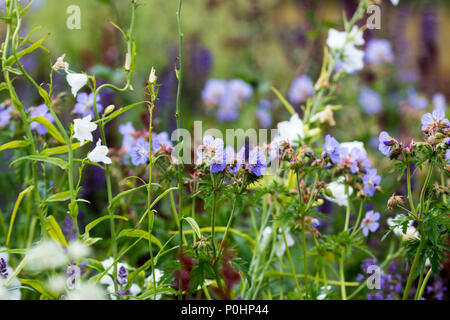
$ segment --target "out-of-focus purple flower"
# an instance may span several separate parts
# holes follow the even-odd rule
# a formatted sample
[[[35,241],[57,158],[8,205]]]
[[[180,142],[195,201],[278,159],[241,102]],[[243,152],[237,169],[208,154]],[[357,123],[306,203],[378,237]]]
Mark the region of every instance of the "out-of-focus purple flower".
[[[445,118],[445,113],[441,110],[436,109],[431,113],[427,113],[423,115],[421,119],[422,127],[422,131],[428,131],[432,129],[438,128],[443,125],[443,126],[450,127],[450,123],[448,119]]]
[[[241,104],[245,102],[250,99],[253,93],[253,89],[251,85],[241,79],[233,79],[228,82],[228,90],[227,95],[231,95],[235,101],[239,104]]]
[[[370,232],[375,232],[379,227],[379,222],[377,222],[380,218],[380,214],[379,212],[375,212],[371,210],[366,213],[366,214],[364,218],[361,223],[363,233],[366,238]]]
[[[261,127],[264,128],[268,128],[272,125],[273,119],[272,121],[272,116],[267,110],[263,109],[257,109],[255,113],[255,114],[259,121]]]
[[[249,167],[250,171],[254,173],[257,177],[263,175],[267,168],[267,161],[265,156],[263,152],[257,148],[255,148],[250,151],[249,156],[249,161],[248,159]]]
[[[75,240],[77,237],[77,232],[74,227],[74,222],[72,218],[68,215],[67,215],[64,221],[64,225],[62,230],[66,237],[66,240],[71,241],[71,240]]]
[[[0,127],[7,126],[5,125],[9,124],[11,116],[11,112],[13,111],[13,106],[11,105],[7,106],[2,104],[1,106],[0,104]]]
[[[435,110],[439,110],[444,112],[445,114],[446,106],[446,99],[443,93],[437,93],[433,95],[432,101],[433,105],[435,109]]]
[[[328,134],[325,138],[325,143],[323,147],[323,151],[328,155],[333,163],[338,163],[340,160],[340,155],[339,150],[340,146],[338,141],[335,138]]]
[[[386,131],[382,131],[379,136],[379,144],[378,148],[381,153],[388,157],[389,157],[392,150],[392,146],[395,144],[395,140],[390,136],[389,135]]]
[[[50,112],[45,104],[41,104],[40,106],[34,107],[31,108],[30,118],[39,117],[37,116],[43,117],[52,123],[54,122],[54,118]],[[32,130],[36,130],[36,131],[39,135],[43,135],[47,133],[47,129],[41,124],[37,122],[31,122],[30,127]]]
[[[314,90],[313,83],[311,79],[308,75],[302,75],[294,79],[292,83],[288,94],[289,98],[292,103],[297,104],[303,103],[306,99],[314,94]]]
[[[315,228],[319,228],[321,224],[319,220],[315,218],[312,220],[312,226]]]
[[[137,139],[135,144],[132,148],[130,152],[131,160],[132,164],[136,166],[146,163],[148,159],[149,155],[150,146],[149,142],[146,142],[143,137],[141,137]]]
[[[228,105],[226,106],[220,106],[217,112],[216,117],[219,122],[231,122],[237,120],[239,116],[239,112],[236,106],[232,105]]]
[[[365,52],[365,58],[366,62],[372,64],[377,65],[385,63],[390,63],[394,62],[394,55],[391,42],[385,39],[374,39],[376,38],[370,40],[367,44]]]
[[[407,99],[409,104],[415,109],[421,110],[426,108],[428,104],[428,100],[424,97],[419,95],[416,90],[412,87],[407,88]]]
[[[227,91],[227,81],[219,79],[209,79],[206,83],[204,88],[201,94],[203,102],[208,106],[216,106],[220,104]]]
[[[226,166],[226,157],[223,140],[219,138],[215,138],[211,136],[206,136],[203,138],[202,145],[198,146],[197,153],[197,165],[204,164],[210,167],[210,172],[215,173],[220,172],[224,170]]]
[[[119,125],[119,133],[123,135],[122,146],[123,150],[127,153],[129,153],[134,145],[136,141],[135,137],[133,136],[136,131],[133,126],[131,122],[127,122],[127,123]]]
[[[372,169],[368,169],[366,175],[363,176],[364,192],[368,195],[372,197],[376,191],[376,187],[380,184],[381,180],[381,176],[377,175],[377,169],[375,168],[370,168]]]
[[[363,108],[366,114],[375,114],[381,111],[382,109],[382,104],[381,97],[378,92],[375,91],[365,86],[364,86],[361,91],[359,97],[359,102],[360,104]]]
[[[91,115],[94,120],[95,118],[95,114],[93,106],[94,104],[94,94],[92,93],[89,94],[82,92],[77,95],[77,103],[76,103],[74,108],[74,112],[83,116]],[[100,97],[101,96],[97,95],[96,104],[99,115],[102,111],[103,107],[100,103]]]
[[[446,152],[445,157],[446,162],[447,160],[447,165],[450,165],[450,149],[447,149]]]
[[[170,146],[170,148],[173,147],[172,141],[169,138],[169,136],[167,132],[162,132],[160,133],[155,135],[152,139],[152,152],[155,153],[161,150],[167,150]]]

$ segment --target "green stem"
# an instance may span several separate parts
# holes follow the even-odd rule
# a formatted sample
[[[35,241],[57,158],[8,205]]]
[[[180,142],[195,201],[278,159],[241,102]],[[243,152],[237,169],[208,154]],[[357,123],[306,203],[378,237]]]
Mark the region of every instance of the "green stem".
[[[342,250],[339,268],[340,283],[341,289],[341,294],[342,300],[347,300],[345,282],[344,266],[345,260],[345,249],[342,249]]]
[[[420,260],[421,253],[425,245],[425,237],[422,231],[421,233],[421,238],[420,243],[411,267],[407,282],[404,293],[402,299],[402,300],[406,300],[408,299],[414,277],[415,272],[417,268],[418,264]],[[421,232],[423,228],[421,226]]]
[[[419,291],[418,290],[418,295],[416,296],[416,300],[419,300],[422,296],[425,289],[428,281],[432,273],[432,268],[430,268],[425,277]]]
[[[305,218],[306,217],[302,216],[302,230],[301,228],[302,240],[303,252],[304,256],[303,259],[304,263],[305,285],[305,289],[307,295],[308,293],[308,270],[308,266],[307,251],[306,244],[305,225]]]
[[[304,300],[303,299],[302,293],[296,276],[296,273],[293,262],[288,245],[286,239],[285,232],[286,231],[282,230],[282,234],[284,243],[286,248],[286,252],[287,254],[290,267],[293,277],[296,287],[300,300]],[[273,230],[273,232],[276,232],[276,230]]]

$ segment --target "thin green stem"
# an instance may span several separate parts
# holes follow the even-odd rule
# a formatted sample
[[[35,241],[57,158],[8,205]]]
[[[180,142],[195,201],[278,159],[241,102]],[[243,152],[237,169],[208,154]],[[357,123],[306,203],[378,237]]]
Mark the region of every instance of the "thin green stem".
[[[418,290],[418,295],[416,296],[416,300],[419,300],[422,296],[426,287],[428,281],[432,273],[432,268],[430,268],[425,277],[419,291]]]
[[[282,235],[284,243],[286,248],[286,252],[287,254],[290,267],[293,277],[299,297],[300,300],[303,300],[302,292],[299,285],[296,275],[296,273],[292,258],[289,247],[287,243],[285,232],[286,231],[282,230]]]
[[[413,261],[413,263],[410,270],[407,282],[404,293],[402,299],[402,300],[406,300],[408,299],[415,273],[416,270],[419,262],[422,251],[425,245],[425,237],[423,233],[424,232],[421,232],[421,238],[419,246]],[[420,227],[421,231],[423,231],[423,229],[421,225]]]

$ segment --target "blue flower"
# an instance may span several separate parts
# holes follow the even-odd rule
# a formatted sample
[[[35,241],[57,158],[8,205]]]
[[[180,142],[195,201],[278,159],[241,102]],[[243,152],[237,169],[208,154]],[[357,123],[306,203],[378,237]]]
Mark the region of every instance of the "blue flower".
[[[359,149],[360,148],[353,147],[349,153],[349,148],[345,147],[341,147],[339,150],[340,155],[340,159],[339,163],[347,165],[350,167],[350,171],[353,175],[360,171],[360,168],[364,173],[368,169],[372,167],[372,165],[370,161],[367,157],[366,153]]]
[[[447,149],[446,152],[445,158],[447,162],[447,165],[450,165],[450,149]]]
[[[380,112],[382,109],[382,104],[381,97],[378,92],[375,91],[369,88],[364,86],[361,91],[359,97],[359,102],[362,107],[367,114],[374,114]]]
[[[171,141],[167,132],[162,132],[160,133],[155,135],[152,139],[152,151],[155,153],[161,150],[165,151],[169,148],[173,147],[173,145]]]
[[[306,101],[306,99],[314,94],[314,89],[313,84],[311,78],[307,75],[302,75],[294,79],[292,83],[288,94],[289,98],[292,103],[299,104],[305,101]]]
[[[131,149],[130,153],[132,164],[136,166],[146,163],[148,159],[149,155],[150,144],[144,140],[144,138],[140,137],[142,138],[137,139],[135,144],[133,148]]]
[[[13,111],[13,106],[6,107],[8,106],[4,105],[0,105],[0,127],[7,126],[5,125],[9,124],[11,116],[11,112]]]
[[[378,148],[381,153],[388,157],[389,157],[392,150],[392,146],[395,144],[395,140],[391,137],[389,135],[386,131],[382,131],[379,136],[379,144]]]
[[[77,95],[77,103],[76,103],[74,108],[74,112],[83,116],[91,115],[92,118],[95,119],[95,114],[93,106],[94,104],[94,94],[92,93],[88,94],[83,92]],[[97,95],[96,102],[97,110],[100,115],[101,111],[102,113],[103,107],[100,103],[100,97],[101,96]]]
[[[263,152],[256,148],[255,148],[251,150],[249,154],[249,158],[248,162],[250,171],[254,173],[256,176],[260,176],[264,174],[267,168],[267,161],[265,156]]]
[[[434,108],[442,111],[445,112],[446,108],[446,99],[443,93],[437,93],[433,95],[432,101]]]
[[[34,107],[31,108],[30,118],[39,117],[37,116],[43,117],[53,124],[54,120],[54,119],[52,115],[48,110],[47,106],[45,104],[41,104],[40,106]],[[39,135],[43,135],[47,133],[47,129],[41,124],[37,122],[31,122],[30,127],[32,130],[36,130],[36,131]]]
[[[442,125],[446,127],[450,127],[450,123],[448,119],[445,118],[445,112],[439,109],[435,109],[432,113],[427,113],[423,115],[421,119],[422,127],[422,131],[427,131],[431,129],[435,129],[440,127]]]
[[[394,62],[394,54],[392,48],[391,42],[387,40],[383,39],[371,39],[367,44],[365,52],[365,61],[371,64],[377,65],[385,63],[390,63]]]
[[[197,165],[204,164],[210,167],[210,172],[215,173],[220,172],[224,170],[226,166],[226,157],[223,140],[219,138],[214,138],[208,135],[203,138],[202,145],[199,146],[197,150]]]
[[[241,167],[241,165],[237,160],[237,156],[234,151],[233,147],[229,146],[228,145],[225,149],[226,160],[226,164],[229,171],[235,175],[236,175]]]
[[[371,210],[366,213],[366,214],[364,218],[361,223],[363,233],[366,238],[370,232],[375,232],[379,227],[379,222],[377,222],[380,218],[380,214],[379,212],[375,212]]]
[[[208,106],[216,106],[220,104],[227,91],[227,81],[219,79],[209,79],[206,83],[204,88],[201,94],[203,102]]]
[[[237,107],[233,105],[228,105],[226,106],[220,106],[217,112],[216,117],[219,122],[231,122],[237,120],[239,116],[239,113]]]
[[[328,134],[325,138],[325,143],[323,147],[323,151],[329,156],[330,156],[332,163],[336,163],[340,162],[340,155],[339,150],[340,146],[338,141],[333,137]]]
[[[239,105],[245,102],[250,99],[253,93],[253,89],[251,85],[241,79],[233,79],[228,82],[227,94],[225,95],[232,97],[233,100]]]
[[[261,127],[264,128],[269,128],[272,124],[272,117],[270,113],[265,109],[260,108],[256,110],[255,114],[259,121]]]
[[[129,153],[134,145],[136,141],[134,135],[136,132],[131,122],[127,122],[126,124],[119,125],[119,133],[123,135],[122,146],[123,150],[127,153]]]
[[[363,176],[364,192],[368,195],[372,197],[376,191],[376,187],[380,184],[381,180],[381,176],[377,176],[377,169],[375,168],[371,168],[373,169],[368,169],[367,173]]]

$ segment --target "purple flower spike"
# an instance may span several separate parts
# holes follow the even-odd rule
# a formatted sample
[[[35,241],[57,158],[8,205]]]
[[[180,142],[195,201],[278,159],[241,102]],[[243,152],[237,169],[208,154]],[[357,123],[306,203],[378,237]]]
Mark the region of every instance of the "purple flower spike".
[[[377,222],[380,218],[380,214],[379,212],[375,212],[371,210],[366,213],[366,214],[364,218],[361,223],[363,233],[366,238],[370,232],[375,232],[379,227],[379,222]]]

